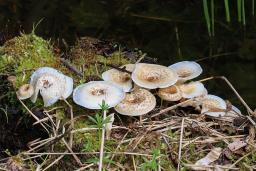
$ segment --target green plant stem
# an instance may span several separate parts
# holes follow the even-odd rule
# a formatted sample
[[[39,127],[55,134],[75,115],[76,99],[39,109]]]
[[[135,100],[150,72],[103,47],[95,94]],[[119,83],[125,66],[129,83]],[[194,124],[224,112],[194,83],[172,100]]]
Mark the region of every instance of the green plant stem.
[[[230,22],[230,15],[229,4],[228,0],[224,0],[225,8],[226,16],[226,20],[229,24]]]
[[[211,0],[211,17],[212,31],[212,36],[216,35],[215,34],[215,28],[214,30],[215,26],[215,20],[214,22],[215,18],[214,9],[215,9],[214,4],[214,0]]]
[[[238,18],[238,22],[240,22],[241,24],[242,19],[242,15],[241,11],[242,13],[241,6],[241,1],[243,0],[237,0],[237,8]]]
[[[254,13],[255,9],[255,2],[256,1],[252,0],[252,16],[256,15],[255,14],[255,11]]]
[[[208,8],[207,0],[203,0],[203,4],[204,14],[205,18],[208,31],[209,36],[211,36],[211,29],[210,18]]]
[[[100,154],[99,166],[98,171],[102,171],[103,160],[104,156],[104,149],[105,135],[105,124],[103,124],[102,134],[101,139]],[[108,111],[104,110],[103,115],[103,122],[106,118],[106,112]]]
[[[241,3],[242,7],[242,20],[244,27],[246,25],[246,21],[245,12],[245,1],[243,0],[241,0],[242,4]]]

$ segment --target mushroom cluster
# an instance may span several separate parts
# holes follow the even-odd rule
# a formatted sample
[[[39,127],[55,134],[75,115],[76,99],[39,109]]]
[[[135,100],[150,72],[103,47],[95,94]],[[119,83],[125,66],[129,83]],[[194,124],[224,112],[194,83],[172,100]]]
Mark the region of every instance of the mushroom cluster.
[[[182,61],[166,67],[161,65],[144,63],[129,64],[116,68],[108,70],[102,73],[102,79],[105,81],[93,81],[80,85],[74,89],[73,96],[73,101],[79,105],[89,109],[100,109],[100,104],[104,101],[109,107],[113,107],[119,114],[131,116],[139,116],[147,114],[155,108],[156,104],[156,97],[150,92],[153,88],[157,90],[157,94],[162,100],[174,102],[182,102],[186,100],[192,99],[182,104],[182,107],[192,106],[203,114],[213,117],[219,117],[224,116],[227,112],[228,105],[223,99],[214,95],[210,95],[201,81],[190,81],[199,76],[203,71],[201,67],[198,63],[191,61]],[[65,99],[70,96],[73,90],[73,79],[52,68],[47,67],[43,67],[36,70],[31,77],[30,84],[23,85],[17,93],[18,98],[22,100],[31,97],[31,101],[35,102],[40,92],[43,99],[45,107],[52,105],[60,99]],[[235,114],[241,112],[232,105],[232,110],[235,110]]]

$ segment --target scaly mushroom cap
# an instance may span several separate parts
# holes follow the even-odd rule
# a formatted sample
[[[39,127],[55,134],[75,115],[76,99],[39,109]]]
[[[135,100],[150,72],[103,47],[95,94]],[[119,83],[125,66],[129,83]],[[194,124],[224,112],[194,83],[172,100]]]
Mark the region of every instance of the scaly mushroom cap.
[[[167,67],[159,65],[153,64],[139,63],[135,65],[135,69],[132,74],[132,79],[138,86],[143,87],[149,89],[161,88],[165,88],[175,84],[176,83],[178,78],[176,73],[171,69]]]
[[[115,109],[119,114],[131,116],[138,116],[143,115],[149,112],[155,108],[156,104],[156,99],[154,95],[150,92],[147,90],[141,88],[135,90],[130,93],[126,93],[126,95],[123,101],[116,106]]]
[[[32,85],[28,84],[23,84],[25,85],[22,85],[16,93],[18,98],[21,100],[27,99],[31,97],[33,95],[34,91],[34,89]]]
[[[219,117],[224,116],[226,112],[224,111],[227,109],[227,105],[225,101],[221,98],[217,96],[213,95],[206,95],[202,100],[202,108],[201,113],[214,117]]]
[[[120,88],[108,82],[104,81],[92,81],[85,84],[79,85],[81,86],[76,87],[73,93],[73,99],[75,103],[86,108],[91,109],[100,109],[100,104],[101,106],[103,99],[109,107],[113,107],[117,105],[118,103],[124,99],[125,95],[124,91]]]
[[[183,61],[179,62],[169,66],[169,68],[173,69],[177,74],[179,78],[179,80],[184,81],[192,79],[197,77],[202,73],[202,69],[200,65],[198,63],[191,61]]]
[[[182,95],[180,89],[179,90],[178,86],[174,85],[171,86],[166,88],[163,88],[159,89],[158,94],[159,97],[164,100],[169,101],[177,101],[181,99],[182,97]]]
[[[183,99],[184,98],[191,98],[207,95],[207,91],[203,84],[200,82],[191,82],[189,83],[180,85],[179,87],[181,91]]]
[[[121,87],[124,91],[125,92],[130,92],[132,88],[132,84],[131,75],[128,73],[119,71],[116,69],[111,69],[102,73],[102,77],[104,81],[108,81],[112,83],[117,86]],[[133,64],[128,64],[121,67],[120,68],[126,67],[125,68],[126,70],[132,72],[134,69],[135,65]]]
[[[30,82],[34,89],[34,93],[31,98],[31,101],[35,103],[37,99],[38,95],[39,91],[44,101],[44,106],[47,107],[53,104],[59,100],[60,99],[65,99],[70,96],[73,90],[73,79],[67,76],[66,76],[57,70],[53,68],[47,67],[43,67],[38,69],[31,75]]]

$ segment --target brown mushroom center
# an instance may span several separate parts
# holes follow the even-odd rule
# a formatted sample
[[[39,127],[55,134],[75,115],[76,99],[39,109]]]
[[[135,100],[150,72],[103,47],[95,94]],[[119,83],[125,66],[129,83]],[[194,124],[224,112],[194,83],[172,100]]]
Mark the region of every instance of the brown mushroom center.
[[[28,84],[26,84],[22,86],[21,89],[23,91],[27,91],[32,87]]]
[[[160,80],[161,76],[162,75],[158,72],[154,71],[145,71],[141,73],[140,76],[143,80],[145,80],[149,82],[155,82],[159,80]]]
[[[212,109],[219,108],[220,108],[219,105],[220,107],[220,102],[217,101],[212,99],[205,99],[202,104],[204,108]]]
[[[128,94],[125,99],[125,103],[126,102],[130,104],[135,104],[143,102],[145,99],[145,97],[139,94]]]
[[[91,92],[92,95],[96,96],[100,96],[106,94],[106,90],[101,88],[92,88],[90,92]]]
[[[51,83],[47,80],[42,80],[43,86],[44,88],[48,88],[52,86],[54,84]]]
[[[178,70],[177,73],[179,77],[184,78],[189,76],[194,72],[189,68],[182,68]]]
[[[126,73],[123,73],[119,75],[118,80],[118,81],[123,83],[129,81],[131,79],[130,74]]]
[[[160,89],[159,91],[163,93],[172,94],[176,94],[178,92],[178,88],[177,90],[176,86],[171,86],[169,87]]]
[[[185,93],[189,94],[194,92],[196,88],[196,86],[194,85],[185,85],[182,87],[182,91]]]

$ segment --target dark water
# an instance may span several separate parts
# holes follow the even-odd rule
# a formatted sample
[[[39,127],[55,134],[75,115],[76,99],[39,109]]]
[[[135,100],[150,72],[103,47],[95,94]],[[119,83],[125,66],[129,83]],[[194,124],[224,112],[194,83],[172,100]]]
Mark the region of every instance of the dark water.
[[[256,39],[255,18],[252,14],[252,7],[251,1],[245,1],[246,26],[242,26],[237,20],[237,9],[235,1],[230,1],[230,9],[231,23],[226,22],[224,5],[222,1],[215,2],[215,36],[210,38],[208,34],[204,18],[202,1],[190,0],[129,0],[125,1],[115,0],[79,0],[74,1],[60,0],[53,0],[49,1],[45,0],[38,1],[34,0],[0,0],[0,40],[2,43],[6,40],[16,35],[21,31],[30,32],[34,24],[43,19],[36,29],[37,34],[46,38],[52,38],[61,43],[64,38],[70,46],[74,43],[75,39],[81,36],[90,36],[102,39],[107,39],[114,40],[130,48],[138,48],[148,53],[148,56],[157,57],[162,64],[169,65],[177,61],[184,60],[198,60],[205,57],[211,57],[199,62],[205,71],[201,78],[213,75],[223,75],[227,77],[245,100],[254,108],[256,107],[256,92],[255,88],[256,78]],[[236,98],[229,88],[221,81],[213,80],[206,83],[210,93],[220,95],[224,98],[230,99],[234,103],[239,104]]]

